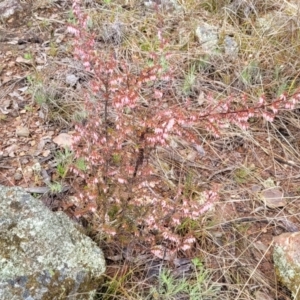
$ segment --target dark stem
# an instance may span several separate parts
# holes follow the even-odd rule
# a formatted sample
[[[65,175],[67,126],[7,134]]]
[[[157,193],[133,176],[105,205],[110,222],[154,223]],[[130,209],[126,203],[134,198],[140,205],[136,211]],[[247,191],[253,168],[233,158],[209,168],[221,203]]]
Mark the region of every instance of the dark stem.
[[[140,147],[137,158],[134,171],[133,176],[133,178],[135,178],[137,174],[139,167],[143,164],[144,158],[144,147]],[[143,144],[145,137],[145,135],[147,131],[147,128],[146,131],[141,134],[140,139],[140,144]]]
[[[106,86],[105,97],[104,115],[104,120],[105,132],[105,136],[107,143],[109,138],[108,131],[109,127],[108,120],[108,113],[109,97],[109,93],[108,78],[107,81],[105,85]],[[104,180],[107,184],[107,175],[109,167],[109,160],[107,157],[105,165]]]
[[[142,149],[139,149],[139,151],[136,163],[135,168],[133,175],[133,179],[134,178],[136,177],[139,166],[141,166],[143,162],[144,158],[144,148],[140,148]]]

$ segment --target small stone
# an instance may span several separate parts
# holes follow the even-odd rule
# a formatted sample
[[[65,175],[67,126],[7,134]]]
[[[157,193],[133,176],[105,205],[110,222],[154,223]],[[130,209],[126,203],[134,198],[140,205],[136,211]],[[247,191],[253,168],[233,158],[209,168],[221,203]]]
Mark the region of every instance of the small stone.
[[[261,191],[262,187],[260,184],[255,184],[251,186],[250,189],[252,193],[257,193]]]
[[[45,115],[43,111],[41,110],[39,110],[38,114],[39,118],[44,119],[45,119]]]
[[[50,150],[46,150],[42,153],[43,157],[48,157],[51,152]]]
[[[19,63],[28,65],[32,65],[33,64],[33,60],[31,59],[26,59],[20,56],[16,58],[16,62]]]
[[[33,171],[31,167],[29,166],[28,166],[24,168],[23,173],[24,176],[26,180],[30,180],[33,174]]]
[[[238,44],[233,37],[226,35],[225,38],[224,42],[225,50],[225,54],[226,54],[234,58],[237,58],[239,50],[239,48]]]
[[[66,83],[71,86],[75,86],[77,82],[79,79],[79,77],[78,77],[73,74],[67,74],[66,77]]]
[[[23,177],[24,176],[20,173],[15,173],[14,178],[17,182],[18,181],[22,179]]]
[[[11,152],[7,155],[10,157],[15,157],[15,153],[13,152]]]
[[[287,205],[287,201],[284,197],[284,194],[280,187],[271,187],[273,188],[269,188],[262,191],[260,195],[263,201],[267,207],[272,208],[285,207],[283,206]]]
[[[36,63],[41,65],[45,64],[45,63],[44,59],[37,57],[36,59]]]
[[[32,170],[37,173],[40,173],[42,169],[42,168],[39,162],[37,162],[32,166]]]
[[[28,137],[30,133],[28,128],[26,127],[18,126],[20,127],[17,127],[16,131],[16,135],[22,137]]]
[[[21,160],[21,164],[26,164],[30,161],[28,159],[24,158]]]
[[[59,135],[54,138],[53,137],[53,142],[59,146],[64,147],[71,147],[73,142],[73,140],[72,136],[66,133],[60,133]]]

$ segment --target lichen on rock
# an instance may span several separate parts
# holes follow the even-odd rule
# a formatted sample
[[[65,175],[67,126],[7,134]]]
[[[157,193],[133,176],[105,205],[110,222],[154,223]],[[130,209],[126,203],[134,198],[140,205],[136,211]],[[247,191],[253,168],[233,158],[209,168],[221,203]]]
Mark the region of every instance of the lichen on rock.
[[[278,236],[274,238],[274,247],[273,258],[278,278],[292,293],[295,300],[300,300],[300,232],[295,232],[293,233],[285,233]]]
[[[101,249],[88,237],[79,232],[74,223],[62,212],[54,213],[47,209],[41,201],[32,197],[20,188],[8,188],[0,185],[0,205],[1,209],[0,218],[0,299],[66,299],[92,299],[95,292],[101,281],[101,276],[105,270],[105,263]]]

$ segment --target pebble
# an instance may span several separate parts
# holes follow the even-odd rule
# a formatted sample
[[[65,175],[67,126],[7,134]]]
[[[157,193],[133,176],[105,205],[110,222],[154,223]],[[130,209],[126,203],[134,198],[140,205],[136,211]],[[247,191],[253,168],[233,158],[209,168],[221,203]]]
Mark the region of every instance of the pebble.
[[[22,137],[28,137],[30,133],[28,128],[26,127],[18,126],[20,127],[17,127],[16,131],[16,135]]]
[[[29,160],[25,158],[21,160],[21,164],[26,164],[30,161]]]
[[[23,177],[24,176],[20,173],[15,173],[14,178],[17,182],[18,181],[22,179]]]
[[[46,150],[42,153],[43,157],[48,157],[51,152],[50,150]]]

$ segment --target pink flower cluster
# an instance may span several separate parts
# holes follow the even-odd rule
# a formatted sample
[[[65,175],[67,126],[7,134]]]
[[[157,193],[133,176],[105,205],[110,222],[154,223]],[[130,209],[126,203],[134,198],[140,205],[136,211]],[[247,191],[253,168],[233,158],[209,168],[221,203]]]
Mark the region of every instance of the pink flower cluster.
[[[202,201],[185,197],[179,188],[172,197],[160,196],[159,187],[164,184],[159,181],[154,170],[148,162],[153,152],[159,147],[167,147],[172,136],[177,136],[192,144],[201,144],[194,132],[195,127],[205,127],[216,136],[220,136],[220,129],[231,124],[246,129],[250,117],[262,117],[267,121],[272,121],[280,109],[292,109],[300,99],[300,92],[290,97],[283,95],[274,100],[268,101],[261,96],[256,104],[250,105],[245,97],[236,98],[232,97],[217,101],[208,95],[206,106],[200,111],[194,111],[189,103],[178,105],[171,96],[173,76],[171,66],[167,68],[161,64],[161,55],[167,62],[171,55],[164,53],[165,42],[160,31],[158,37],[161,43],[159,53],[150,53],[151,66],[141,67],[139,72],[131,72],[130,63],[121,59],[117,60],[114,54],[107,51],[99,52],[93,35],[88,28],[88,16],[83,13],[78,0],[73,0],[73,8],[78,24],[68,26],[68,32],[74,35],[74,57],[81,61],[85,69],[93,76],[89,83],[91,92],[85,94],[85,110],[87,114],[87,120],[77,124],[73,147],[76,158],[84,161],[85,169],[74,164],[73,172],[83,179],[85,188],[77,193],[82,206],[77,209],[77,216],[90,212],[101,216],[102,230],[111,235],[117,234],[117,230],[130,230],[140,237],[142,229],[148,241],[156,243],[161,239],[167,241],[178,249],[187,250],[194,244],[195,238],[189,234],[178,233],[178,227],[187,219],[195,220],[213,207],[218,198],[217,190],[203,192]]]

